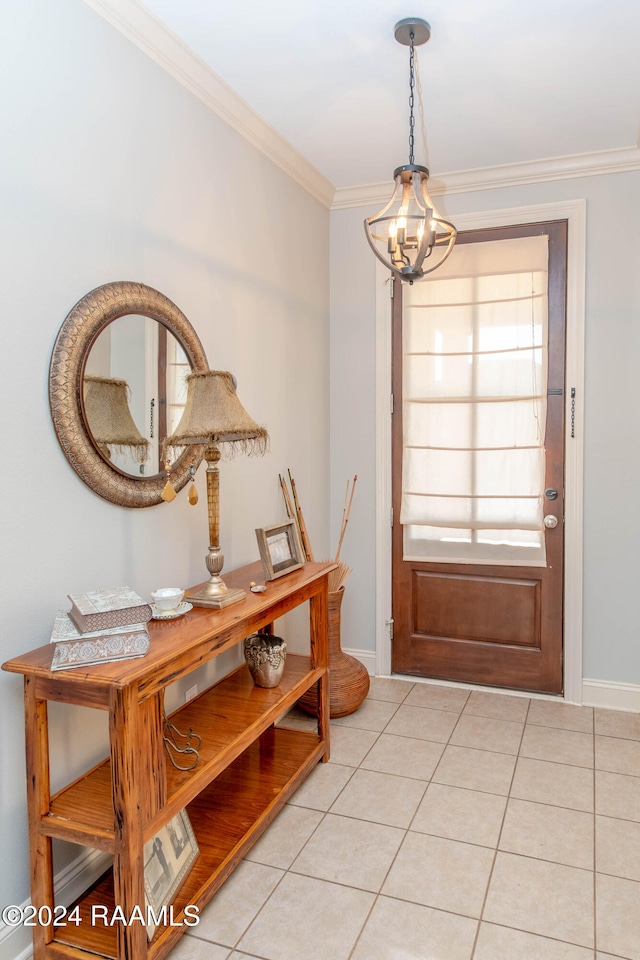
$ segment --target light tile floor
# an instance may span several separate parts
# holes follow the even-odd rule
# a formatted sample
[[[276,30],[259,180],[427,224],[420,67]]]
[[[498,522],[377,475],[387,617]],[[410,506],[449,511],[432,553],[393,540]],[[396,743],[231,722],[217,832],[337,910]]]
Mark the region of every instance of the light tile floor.
[[[640,960],[640,716],[508,695],[399,680],[373,679],[369,696],[357,713],[331,723],[331,762],[318,766],[204,911],[199,924],[175,947],[170,960],[495,960]],[[294,721],[304,726],[313,722],[301,713]]]

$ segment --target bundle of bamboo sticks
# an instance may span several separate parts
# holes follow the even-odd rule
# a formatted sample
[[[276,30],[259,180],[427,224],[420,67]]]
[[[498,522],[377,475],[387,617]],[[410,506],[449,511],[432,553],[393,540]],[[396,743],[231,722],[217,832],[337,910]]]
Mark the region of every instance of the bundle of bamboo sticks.
[[[342,588],[346,580],[353,571],[344,561],[340,561],[340,554],[350,515],[357,478],[357,473],[351,481],[347,480],[343,509],[340,533],[337,549],[333,562],[339,564],[329,575],[329,590],[336,591]]]
[[[284,499],[286,512],[289,519],[294,519],[302,548],[307,561],[313,561],[314,559],[306,526],[301,506],[300,505],[294,480],[289,469],[288,474],[291,490],[290,494],[284,477],[279,474],[279,480]]]
[[[330,591],[337,591],[343,587],[352,570],[344,561],[340,561],[340,555],[350,515],[357,478],[357,473],[351,481],[347,480],[343,509],[340,532],[336,554],[332,561],[324,561],[337,564],[336,569],[329,574],[328,584]],[[298,498],[296,486],[290,470],[288,470],[289,483],[291,488],[290,492],[285,478],[279,474],[279,480],[284,499],[287,516],[295,521],[305,557],[307,561],[313,561],[313,554],[301,506]]]

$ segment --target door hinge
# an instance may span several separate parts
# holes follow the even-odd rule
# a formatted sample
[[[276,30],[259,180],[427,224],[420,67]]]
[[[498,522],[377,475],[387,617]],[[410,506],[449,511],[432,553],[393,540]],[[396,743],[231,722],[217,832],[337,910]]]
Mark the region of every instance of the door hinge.
[[[392,416],[394,412],[394,395],[392,392],[390,395],[390,412]]]
[[[390,526],[393,527],[394,519],[394,511],[392,506],[390,510],[389,516]]]
[[[393,641],[394,637],[394,620],[395,619],[391,618],[385,621],[385,622],[389,629],[389,636],[391,641]]]
[[[394,279],[392,274],[390,278],[389,277],[389,281],[390,299],[393,300],[394,298]]]

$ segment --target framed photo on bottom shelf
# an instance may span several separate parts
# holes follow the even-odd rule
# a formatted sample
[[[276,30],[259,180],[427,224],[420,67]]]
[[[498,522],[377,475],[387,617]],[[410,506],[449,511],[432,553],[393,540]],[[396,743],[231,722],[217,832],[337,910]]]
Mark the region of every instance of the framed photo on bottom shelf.
[[[256,528],[256,535],[261,558],[264,570],[265,580],[273,580],[304,565],[305,559],[296,528],[294,519],[286,521],[263,528]]]
[[[147,905],[147,937],[151,940],[158,925],[163,922],[163,910],[170,902],[186,877],[200,851],[187,813],[184,809],[175,816],[150,840],[144,846],[144,882]]]

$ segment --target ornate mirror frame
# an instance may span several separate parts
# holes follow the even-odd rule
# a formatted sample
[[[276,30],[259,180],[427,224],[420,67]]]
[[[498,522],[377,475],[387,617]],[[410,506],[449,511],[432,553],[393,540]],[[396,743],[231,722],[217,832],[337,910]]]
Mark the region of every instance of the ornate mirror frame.
[[[207,371],[208,365],[202,344],[187,318],[174,303],[158,291],[141,283],[121,281],[103,285],[89,292],[73,307],[63,322],[54,346],[50,365],[49,396],[52,420],[59,441],[64,453],[74,470],[91,489],[106,500],[121,506],[137,508],[151,506],[162,502],[161,493],[166,481],[165,474],[139,478],[125,474],[106,460],[97,447],[86,424],[82,389],[85,365],[91,348],[99,334],[115,319],[132,314],[153,318],[168,329],[176,338],[185,352],[194,371]],[[197,467],[202,459],[204,446],[192,446],[171,467],[171,483],[178,492],[190,478],[189,465]]]

